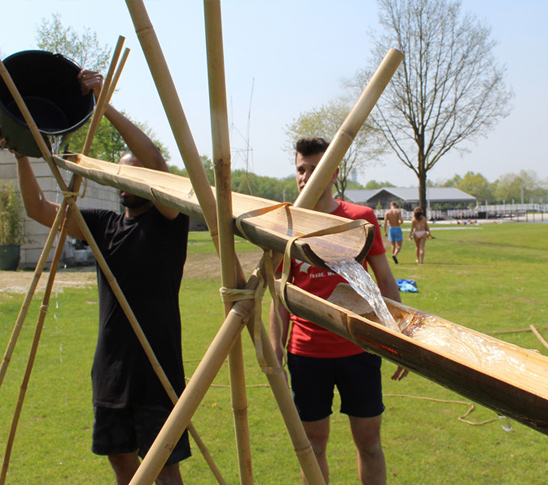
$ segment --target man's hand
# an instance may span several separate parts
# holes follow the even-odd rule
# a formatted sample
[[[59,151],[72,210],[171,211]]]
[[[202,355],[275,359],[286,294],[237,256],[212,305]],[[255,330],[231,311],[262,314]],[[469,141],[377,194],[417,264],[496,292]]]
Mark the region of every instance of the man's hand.
[[[83,95],[87,95],[91,90],[97,100],[100,94],[103,84],[103,76],[99,73],[92,71],[87,70],[83,70],[79,72],[78,79],[81,86],[81,90]]]
[[[8,139],[4,138],[0,138],[0,147],[4,148],[8,148],[8,150],[17,158],[15,159],[20,159],[25,157],[27,156],[19,153],[18,153],[16,149],[9,148],[8,145]]]
[[[393,375],[391,379],[394,380],[400,381],[401,380],[407,376],[409,372],[410,371],[400,366],[398,366],[396,371]]]

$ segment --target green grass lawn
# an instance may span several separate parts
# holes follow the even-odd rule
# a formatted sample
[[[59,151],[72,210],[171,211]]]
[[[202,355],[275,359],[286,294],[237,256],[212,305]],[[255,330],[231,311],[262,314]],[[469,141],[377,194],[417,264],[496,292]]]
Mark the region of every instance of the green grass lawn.
[[[434,240],[427,241],[425,265],[415,265],[414,244],[405,239],[398,266],[389,261],[396,278],[416,279],[420,293],[401,293],[404,304],[486,333],[491,331],[526,329],[533,324],[548,338],[548,238],[548,224],[485,224],[478,226],[448,226],[433,224]],[[481,425],[464,424],[457,419],[467,411],[469,400],[415,374],[398,383],[389,379],[396,366],[385,360],[383,370],[386,411],[383,420],[383,444],[387,461],[389,484],[546,484],[548,437],[514,421],[511,431],[504,431],[499,421]],[[90,452],[92,417],[90,371],[96,337],[98,307],[96,289],[66,289],[53,295],[13,448],[7,484],[114,484],[112,472],[106,460]],[[299,466],[272,394],[257,364],[248,334],[243,336],[254,475],[257,484],[281,484],[300,483]],[[224,319],[216,275],[184,277],[181,293],[185,369],[190,377]],[[233,428],[228,372],[225,363],[192,420],[229,484],[239,483]],[[32,306],[0,393],[0,454],[4,452],[13,412],[27,359],[39,305],[36,301]],[[355,453],[346,417],[339,414],[337,397],[328,452],[332,484],[356,484],[357,480]],[[0,346],[5,350],[24,295],[0,292]],[[195,446],[194,456],[181,465],[186,484],[216,482]],[[199,261],[214,252],[206,233],[191,233],[189,249],[189,260]],[[548,355],[548,351],[531,332],[500,334],[501,339]],[[494,412],[478,404],[467,419],[479,423],[497,417]],[[238,241],[237,252],[257,251],[249,242]],[[262,317],[267,318],[269,298],[265,297]]]

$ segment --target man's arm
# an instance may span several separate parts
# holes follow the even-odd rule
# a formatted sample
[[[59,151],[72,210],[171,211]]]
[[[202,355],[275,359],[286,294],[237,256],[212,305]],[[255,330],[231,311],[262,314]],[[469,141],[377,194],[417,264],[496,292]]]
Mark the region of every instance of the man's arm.
[[[28,157],[16,154],[17,162],[17,168],[20,190],[26,212],[29,217],[46,226],[51,227],[59,209],[60,205],[46,199],[32,169],[30,162]],[[69,211],[69,215],[65,224],[69,235],[80,240],[84,239],[83,234]]]
[[[388,211],[385,213],[383,226],[384,230],[384,235],[387,236],[387,232],[388,218]]]
[[[144,167],[151,169],[169,173],[169,168],[160,151],[145,133],[125,116],[109,104],[105,111],[105,116],[120,134],[131,151]],[[80,72],[79,78],[83,95],[92,90],[97,99],[103,86],[103,78],[99,73],[84,70]],[[159,204],[155,203],[156,207],[167,219],[174,219],[179,213],[179,211],[167,208]]]

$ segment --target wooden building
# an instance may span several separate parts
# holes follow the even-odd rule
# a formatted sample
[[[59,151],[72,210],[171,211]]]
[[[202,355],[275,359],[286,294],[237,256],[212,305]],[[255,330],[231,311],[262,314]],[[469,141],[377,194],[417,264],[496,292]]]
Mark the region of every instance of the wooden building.
[[[419,205],[419,192],[418,188],[397,188],[392,187],[373,190],[347,190],[345,193],[346,200],[361,205],[369,206],[374,209],[389,209],[391,201],[397,201],[402,209],[407,211],[411,211]],[[456,188],[429,188],[427,190],[427,199],[429,207],[423,209],[467,209],[471,207],[475,207],[477,203],[476,198]]]

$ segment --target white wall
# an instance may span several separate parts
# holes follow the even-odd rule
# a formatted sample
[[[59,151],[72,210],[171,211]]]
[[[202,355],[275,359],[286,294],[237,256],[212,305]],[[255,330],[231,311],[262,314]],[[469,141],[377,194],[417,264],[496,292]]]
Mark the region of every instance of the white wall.
[[[80,197],[85,189],[84,197],[78,199],[78,207],[83,208],[98,208],[119,211],[119,203],[118,190],[112,187],[100,185],[93,181],[87,180],[87,186],[81,184]],[[21,247],[21,260],[18,268],[34,267],[40,256],[50,230],[27,217],[25,221],[25,236],[28,241]],[[42,159],[32,159],[31,163],[35,174],[46,198],[59,204],[63,197],[47,163]],[[0,149],[0,181],[14,184],[18,191],[17,173],[15,157],[7,150]],[[71,263],[74,258],[73,249],[68,240],[64,250],[62,263]],[[69,183],[72,173],[61,170],[64,180]],[[51,253],[47,261],[51,262]]]

